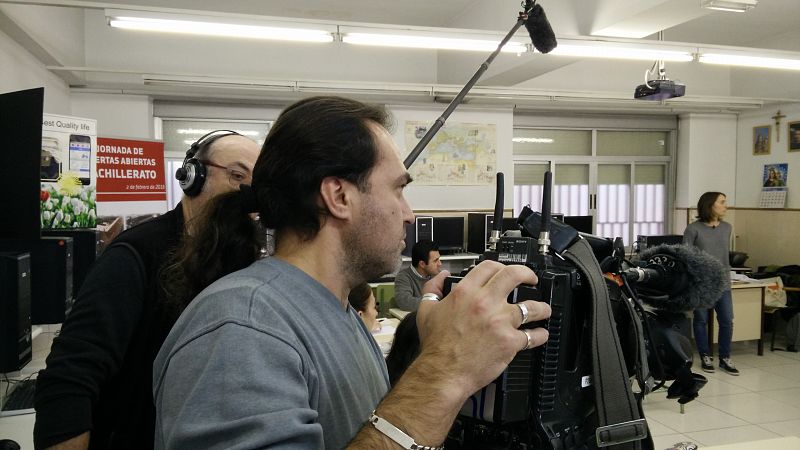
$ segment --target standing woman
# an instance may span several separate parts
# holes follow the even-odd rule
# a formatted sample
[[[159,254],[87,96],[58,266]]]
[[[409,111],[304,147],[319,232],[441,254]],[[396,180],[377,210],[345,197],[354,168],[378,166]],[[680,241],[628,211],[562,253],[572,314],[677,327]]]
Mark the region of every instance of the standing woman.
[[[730,272],[729,255],[732,226],[722,220],[727,210],[726,197],[724,193],[718,192],[706,192],[700,198],[697,205],[698,215],[698,220],[688,225],[684,233],[683,240],[684,244],[692,245],[708,253],[719,260],[726,269],[726,273]],[[733,311],[729,277],[726,281],[727,288],[713,306],[715,310],[719,329],[718,340],[719,366],[722,371],[732,375],[739,375],[739,372],[731,361],[730,356],[733,327]],[[694,313],[693,327],[695,340],[701,359],[701,367],[703,371],[711,373],[715,372],[710,344],[708,340],[707,325],[709,309],[696,309]]]

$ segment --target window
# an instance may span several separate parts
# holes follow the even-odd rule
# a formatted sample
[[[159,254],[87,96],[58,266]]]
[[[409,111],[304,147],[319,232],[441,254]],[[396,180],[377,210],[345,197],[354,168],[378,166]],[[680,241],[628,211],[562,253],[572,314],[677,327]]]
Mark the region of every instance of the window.
[[[674,130],[585,130],[543,129],[516,127],[514,131],[514,211],[516,216],[526,204],[535,210],[540,210],[544,172],[549,169],[554,177],[552,212],[572,216],[592,215],[594,219],[594,234],[607,237],[622,237],[627,246],[640,234],[652,235],[663,234],[667,229],[667,209],[669,201],[667,182],[671,159],[670,141]]]
[[[665,165],[652,165],[643,164],[635,166],[635,193],[636,201],[634,211],[634,236],[643,235],[663,235],[666,231],[665,211],[667,207],[665,199],[667,198]]]

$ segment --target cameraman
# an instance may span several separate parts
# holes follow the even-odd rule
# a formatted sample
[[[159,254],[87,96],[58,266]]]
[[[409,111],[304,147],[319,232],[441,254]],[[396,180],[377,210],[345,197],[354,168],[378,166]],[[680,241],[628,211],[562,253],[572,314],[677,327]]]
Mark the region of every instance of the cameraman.
[[[381,351],[347,301],[349,291],[358,284],[396,269],[404,244],[404,228],[414,217],[402,191],[411,180],[400,159],[397,148],[386,128],[390,118],[384,109],[337,97],[315,97],[302,100],[284,110],[270,131],[253,172],[252,203],[265,227],[276,230],[276,256],[262,259],[213,283],[191,303],[170,333],[154,364],[154,391],[157,408],[156,448],[392,448],[398,448],[387,421],[421,446],[440,446],[466,398],[497,377],[520,350],[540,345],[548,339],[546,329],[518,330],[521,323],[548,318],[551,310],[547,304],[531,301],[513,305],[506,302],[507,294],[520,283],[536,283],[536,275],[523,265],[507,266],[489,261],[480,264],[441,302],[423,302],[417,316],[423,351],[391,391]],[[225,207],[234,195],[222,196],[212,208],[230,212],[224,221],[238,221],[243,227],[236,236],[218,235],[220,240],[245,239],[250,225],[247,216]]]

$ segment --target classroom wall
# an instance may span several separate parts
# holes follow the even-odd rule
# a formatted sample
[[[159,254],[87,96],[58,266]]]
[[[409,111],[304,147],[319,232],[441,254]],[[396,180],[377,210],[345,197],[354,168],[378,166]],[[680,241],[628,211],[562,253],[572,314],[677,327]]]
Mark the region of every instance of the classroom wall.
[[[73,116],[96,119],[98,128],[98,136],[105,137],[120,137],[150,139],[154,139],[153,120],[153,102],[149,96],[138,95],[72,93],[71,98],[71,111]]]
[[[672,234],[682,234],[687,224],[696,220],[696,203],[702,193],[708,191],[720,191],[727,193],[730,209],[724,219],[733,225],[732,249],[748,253],[747,267],[755,267],[773,264],[800,264],[800,240],[795,236],[800,228],[800,185],[800,152],[788,152],[787,122],[800,120],[800,103],[778,105],[734,116],[718,115],[680,115],[678,154],[676,158],[677,172],[675,209],[673,211]],[[758,208],[763,164],[789,162],[788,195],[787,208],[782,210],[769,210]],[[771,155],[753,155],[753,126],[774,123],[772,117],[779,108],[787,117],[782,120],[781,143],[777,143],[777,135],[772,130]]]
[[[760,194],[762,186],[762,172],[765,164],[788,163],[789,167],[787,183],[788,191],[786,208],[793,209],[800,209],[800,151],[789,151],[788,122],[800,122],[800,103],[785,103],[763,108],[757,111],[742,113],[739,118],[737,129],[737,170],[736,174],[737,186],[737,206],[752,208],[758,207]],[[753,128],[757,126],[771,126],[770,139],[770,153],[766,155],[753,155]],[[774,116],[778,110],[787,117],[782,118],[778,129],[776,129]]]
[[[800,121],[800,103],[784,103],[770,106],[757,111],[748,112],[740,115],[737,128],[737,164],[736,179],[737,205],[734,226],[737,237],[736,248],[749,254],[750,258],[748,265],[754,267],[771,264],[787,265],[792,264],[800,264],[800,239],[796,236],[800,227],[800,151],[789,151],[788,123]],[[764,164],[788,163],[787,200],[785,208],[772,210],[759,208],[759,198],[762,187],[762,175]],[[753,126],[771,125],[770,155],[753,155]],[[785,117],[781,119],[778,132],[773,117],[779,109]]]
[[[675,208],[682,208],[694,206],[701,194],[708,191],[717,191],[726,193],[729,206],[736,206],[737,123],[737,117],[733,114],[684,114],[679,116],[678,143],[676,159]]]

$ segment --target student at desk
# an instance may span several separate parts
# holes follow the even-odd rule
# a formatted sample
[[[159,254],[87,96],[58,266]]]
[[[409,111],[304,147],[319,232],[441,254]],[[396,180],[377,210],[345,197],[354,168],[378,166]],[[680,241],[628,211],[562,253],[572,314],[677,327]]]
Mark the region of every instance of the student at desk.
[[[380,330],[381,326],[377,319],[378,313],[375,297],[368,283],[362,283],[351,290],[348,296],[348,301],[355,310],[364,323],[367,329],[373,333]]]
[[[407,311],[414,311],[418,309],[424,293],[431,292],[424,289],[426,283],[441,272],[442,263],[438,246],[435,242],[428,240],[420,240],[412,247],[412,260],[410,266],[399,271],[395,278],[395,303],[401,309]],[[441,291],[436,293],[441,296]]]

